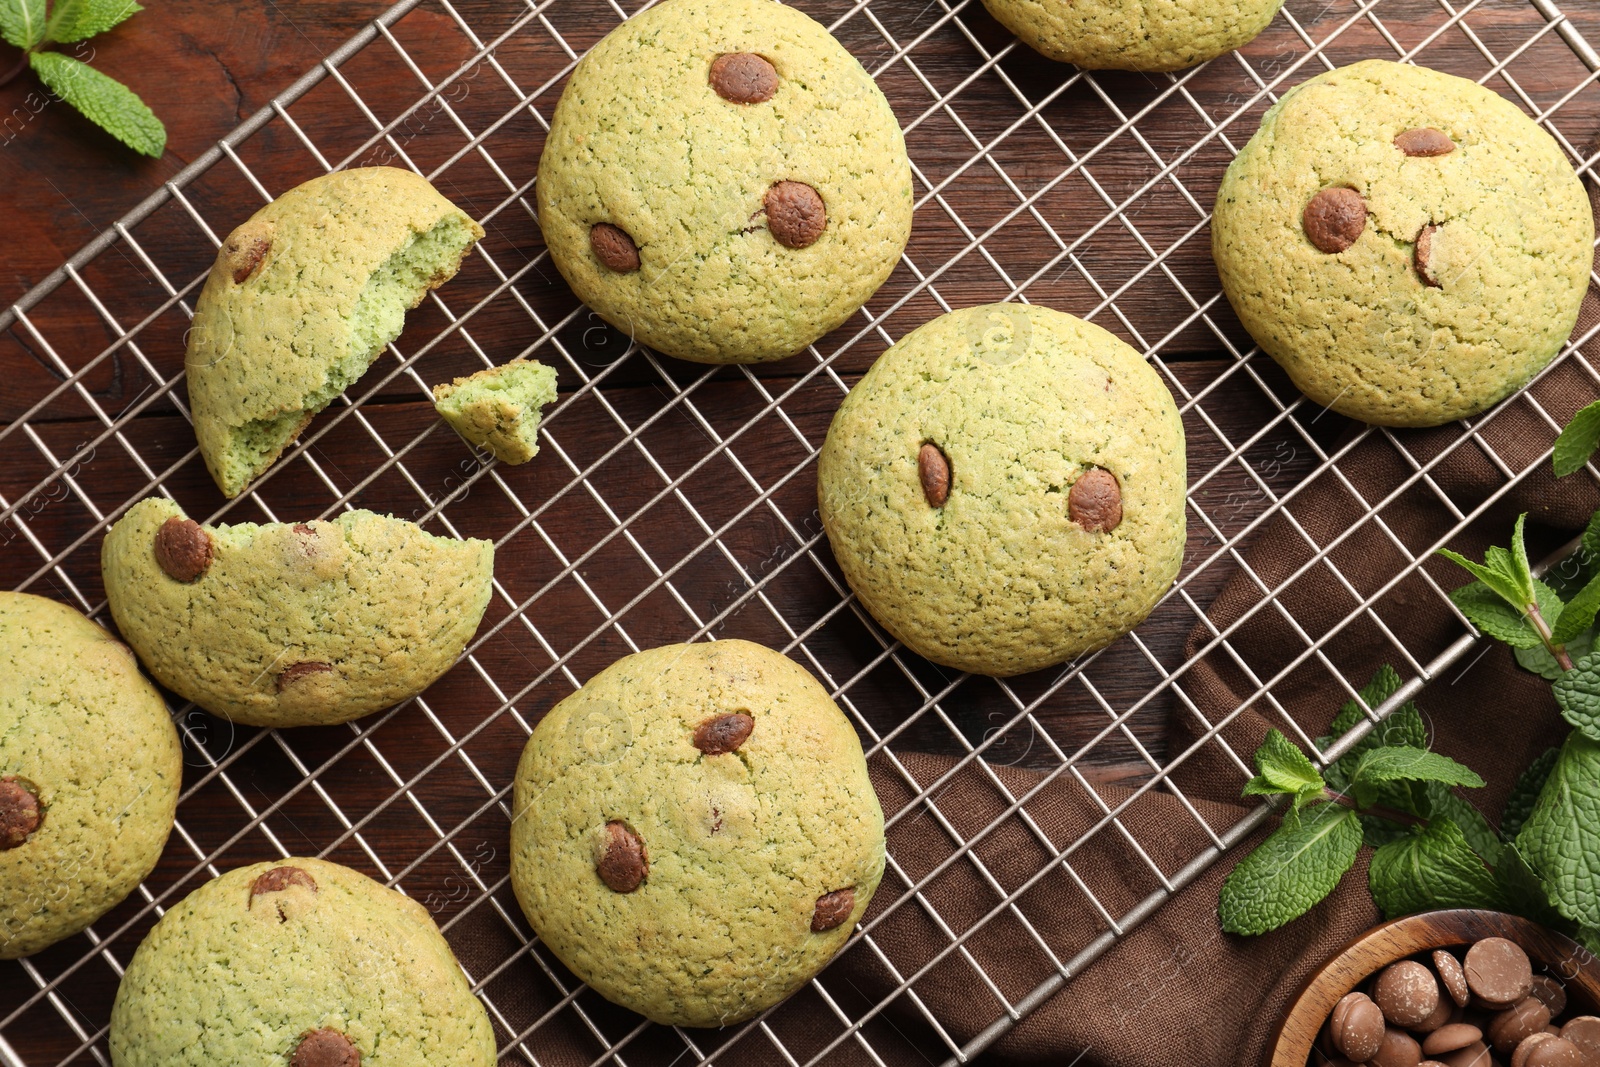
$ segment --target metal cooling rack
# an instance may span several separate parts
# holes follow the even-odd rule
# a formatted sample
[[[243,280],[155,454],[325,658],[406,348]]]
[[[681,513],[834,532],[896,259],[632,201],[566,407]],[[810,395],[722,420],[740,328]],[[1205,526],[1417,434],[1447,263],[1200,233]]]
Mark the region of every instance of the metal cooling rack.
[[[1354,695],[1336,643],[1345,623],[1313,636],[1285,605],[1285,592],[1312,571],[1332,575],[1351,595],[1350,619],[1388,634],[1406,687],[1370,714],[1373,724],[1472,648],[1469,633],[1441,648],[1409,649],[1385,625],[1385,597],[1412,574],[1447,602],[1418,562],[1488,509],[1540,461],[1497,456],[1476,419],[1442,453],[1414,456],[1406,438],[1371,428],[1336,436],[1237,328],[1209,265],[1208,210],[1220,172],[1282,90],[1339,63],[1377,56],[1414,60],[1488,83],[1535,116],[1591,180],[1600,104],[1592,12],[1569,18],[1550,0],[1296,0],[1244,51],[1177,75],[1089,74],[1038,59],[999,30],[974,0],[803,1],[878,77],[907,131],[917,186],[916,232],[896,276],[858,317],[781,366],[716,370],[682,365],[633,347],[571,299],[538,243],[531,193],[541,136],[572,63],[631,10],[609,0],[402,0],[1,315],[0,326],[50,374],[0,436],[0,581],[62,599],[104,619],[97,555],[103,530],[137,499],[162,492],[210,521],[299,520],[362,505],[498,544],[495,602],[463,662],[423,697],[343,728],[237,732],[190,706],[174,706],[189,765],[176,828],[161,865],[133,897],[78,939],[0,969],[0,1061],[15,1067],[89,1059],[105,1064],[110,997],[132,950],[163,908],[221,870],[260,859],[315,852],[361,868],[427,904],[456,948],[511,1063],[963,1062],[978,1054],[1258,825],[1268,811],[1214,827],[1171,777],[1204,750],[1250,773],[1221,732],[1237,711],[1209,722],[1188,693],[1192,668],[1209,656],[1250,672],[1231,640],[1259,612],[1280,615],[1304,646],[1246,699],[1310,745],[1274,694],[1291,672],[1320,672],[1334,694]],[[534,943],[506,883],[507,804],[516,754],[537,716],[618,655],[665,641],[744,636],[782,648],[820,676],[855,723],[876,767],[902,782],[911,802],[891,810],[886,899],[846,950],[871,955],[888,983],[867,994],[826,970],[799,998],[723,1033],[656,1028],[599,1000]],[[838,398],[887,344],[943,309],[1004,298],[1043,302],[1099,321],[1146,353],[1177,396],[1190,437],[1190,543],[1182,577],[1145,626],[1104,652],[1046,675],[1003,682],[937,672],[886,638],[847,593],[814,515],[813,459]],[[480,218],[489,234],[457,278],[411,315],[405,336],[245,498],[223,505],[192,445],[181,378],[183,332],[218,240],[261,203],[327,168],[385,162],[418,169]],[[542,426],[542,456],[515,470],[470,453],[422,404],[431,383],[521,354],[558,366],[564,394]],[[1151,789],[1176,798],[1194,819],[1189,856],[1163,868],[1122,815]],[[1112,904],[1073,867],[1074,853],[1101,834],[1121,839],[1142,862],[1134,906]],[[1319,545],[1284,508],[1308,483],[1334,478],[1361,503],[1362,519]],[[1075,781],[1104,814],[1072,841],[1058,842],[1023,807],[1048,781]],[[1483,504],[1464,512],[1432,477],[1438,463],[1464,446],[1485,452],[1502,482]],[[1263,523],[1281,517],[1306,541],[1308,561],[1283,581],[1260,578],[1242,550]],[[1359,530],[1379,531],[1401,560],[1391,581],[1363,589],[1338,569],[1338,548]],[[1382,499],[1366,499],[1345,479],[1340,460],[1380,434],[1406,471]],[[1099,925],[1078,944],[1052,943],[1029,918],[1033,888],[1069,894]],[[992,1008],[992,1026],[953,1035],[922,993],[941,969]],[[1047,857],[1023,884],[1001,884],[978,851],[1002,827],[1020,827]],[[940,796],[958,771],[978,773],[999,798],[1000,815],[963,838]],[[880,935],[902,909],[920,910],[947,942],[929,957],[899,961]],[[1004,988],[973,946],[1003,925],[1014,952],[1039,964],[1023,988]],[[940,879],[958,867],[988,891],[975,918],[949,922],[934,903]],[[1442,518],[1422,542],[1386,523],[1384,510],[1407,494],[1430,498]],[[1207,618],[1210,596],[1239,574],[1260,586],[1259,602],[1225,627]],[[934,863],[900,852],[908,826],[931,818],[951,845]],[[1200,740],[1178,750],[1159,729],[1168,714],[1197,716]],[[1553,437],[1560,420],[1527,394],[1501,407],[1532,411]],[[1023,793],[992,767],[1017,762],[1041,774]],[[921,749],[955,761],[919,778],[906,755]]]

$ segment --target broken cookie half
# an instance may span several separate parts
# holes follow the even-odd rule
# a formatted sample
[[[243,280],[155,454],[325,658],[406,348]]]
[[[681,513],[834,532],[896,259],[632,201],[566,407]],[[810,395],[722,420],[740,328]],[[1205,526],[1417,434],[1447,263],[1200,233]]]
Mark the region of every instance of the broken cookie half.
[[[207,467],[225,495],[235,497],[293,443],[312,418],[361,375],[403,328],[405,312],[454,275],[467,251],[484,235],[481,227],[416,174],[395,168],[377,167],[336,172],[302,184],[260,210],[225,239],[197,305],[186,353],[186,370],[196,435]]]
[[[528,462],[538,451],[537,436],[541,408],[557,400],[557,376],[554,369],[532,360],[514,360],[432,388],[436,410],[470,445],[488,450],[501,462],[514,465]]]

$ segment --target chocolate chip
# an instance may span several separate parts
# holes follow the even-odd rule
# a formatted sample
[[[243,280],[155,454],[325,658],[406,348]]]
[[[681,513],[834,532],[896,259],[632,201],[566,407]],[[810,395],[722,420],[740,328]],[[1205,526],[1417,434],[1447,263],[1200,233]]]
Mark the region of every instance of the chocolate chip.
[[[311,874],[300,868],[292,866],[280,866],[269,870],[258,876],[252,884],[250,896],[252,904],[256,896],[285,890],[291,886],[307,887],[314,892],[318,892],[318,886]]]
[[[332,672],[333,668],[330,664],[314,661],[293,663],[278,675],[276,681],[276,689],[280,693],[300,680],[313,675]]]
[[[610,821],[605,825],[604,850],[597,862],[597,870],[603,882],[614,891],[620,893],[631,893],[643,882],[648,872],[648,857],[644,842],[621,821]]]
[[[850,887],[821,895],[816,902],[810,926],[811,932],[821,932],[836,928],[848,919],[855,907],[855,890]]]
[[[1494,1061],[1488,1047],[1480,1041],[1466,1047],[1444,1055],[1440,1060],[1446,1067],[1494,1067]]]
[[[1456,1006],[1449,996],[1440,995],[1434,1013],[1411,1028],[1414,1032],[1429,1033],[1451,1022]]]
[[[1418,1067],[1422,1057],[1420,1047],[1417,1041],[1402,1030],[1390,1028],[1385,1033],[1378,1051],[1368,1062],[1369,1067]]]
[[[1109,532],[1118,526],[1123,518],[1122,501],[1119,483],[1112,473],[1101,468],[1089,468],[1072,484],[1068,496],[1068,511],[1070,520],[1089,532]]]
[[[165,521],[155,534],[154,549],[157,563],[165,573],[176,580],[187,583],[195,580],[207,571],[213,560],[213,545],[209,534],[194,520],[173,516]]]
[[[1439,226],[1429,223],[1419,231],[1414,244],[1414,270],[1428,287],[1438,288],[1442,285],[1432,264],[1434,235],[1439,230]]]
[[[1382,971],[1374,984],[1372,995],[1389,1024],[1404,1028],[1416,1026],[1434,1013],[1439,1001],[1439,987],[1433,973],[1420,963],[1408,960],[1393,964]]]
[[[1561,983],[1547,975],[1534,975],[1529,992],[1547,1006],[1552,1016],[1560,1015],[1565,1009],[1567,1002],[1567,996]]]
[[[270,233],[247,233],[240,230],[230,235],[223,245],[223,254],[234,283],[241,284],[255,273],[271,248],[272,240]]]
[[[1504,1054],[1512,1052],[1520,1042],[1535,1033],[1542,1033],[1552,1020],[1550,1010],[1543,1002],[1531,995],[1492,1017],[1486,1031],[1489,1040],[1496,1050]]]
[[[765,196],[764,203],[768,229],[779,243],[791,249],[801,249],[813,244],[826,229],[826,211],[822,199],[815,189],[804,183],[786,180],[772,184]]]
[[[1431,128],[1411,128],[1395,136],[1393,143],[1408,157],[1432,157],[1450,154],[1456,147],[1450,137],[1441,131]]]
[[[1524,1062],[1524,1067],[1586,1067],[1588,1056],[1579,1046],[1564,1038],[1544,1035],[1544,1039],[1533,1046]]]
[[[1467,952],[1464,963],[1464,970],[1468,984],[1473,993],[1489,1004],[1506,1007],[1528,995],[1532,981],[1531,965],[1525,951],[1513,942],[1503,938],[1491,937],[1478,941]]]
[[[22,780],[14,776],[0,777],[0,851],[16,848],[24,844],[30,835],[36,831],[42,822],[42,812],[36,795]]]
[[[1555,1036],[1546,1032],[1532,1035],[1519,1044],[1513,1053],[1510,1062],[1512,1067],[1526,1067],[1527,1062],[1532,1053],[1542,1042],[1550,1039]]]
[[[1587,1015],[1575,1017],[1567,1021],[1561,1029],[1559,1036],[1576,1045],[1591,1056],[1600,1059],[1600,1017]]]
[[[590,230],[590,243],[595,254],[605,267],[614,272],[627,273],[637,271],[640,266],[640,258],[636,244],[627,232],[613,224],[602,222],[592,226]]]
[[[1367,211],[1362,197],[1353,189],[1342,187],[1330,187],[1322,190],[1310,200],[1303,212],[1302,223],[1308,237],[1319,250],[1330,254],[1342,252],[1352,246],[1364,230],[1367,218]]]
[[[1432,954],[1433,962],[1445,989],[1458,1006],[1466,1006],[1470,997],[1470,991],[1465,974],[1459,961],[1451,952],[1440,948]]]
[[[361,1061],[361,1051],[343,1034],[331,1029],[324,1028],[311,1031],[303,1035],[290,1060],[290,1067],[358,1067]]]
[[[1381,1046],[1386,1029],[1381,1010],[1365,993],[1351,992],[1343,997],[1334,1008],[1330,1018],[1331,1039],[1336,1050],[1348,1058],[1359,1063],[1371,1059]]]
[[[750,735],[754,726],[753,716],[743,712],[738,712],[708,718],[696,727],[693,740],[695,747],[707,755],[719,755],[736,751]]]
[[[1430,1033],[1422,1043],[1422,1051],[1428,1056],[1437,1056],[1460,1049],[1481,1041],[1483,1034],[1478,1027],[1465,1023],[1458,1022],[1445,1025]]]
[[[924,443],[919,450],[918,459],[919,480],[927,503],[934,508],[942,507],[947,501],[952,481],[952,472],[948,459],[939,447],[931,443]]]
[[[774,94],[778,85],[778,75],[772,63],[755,53],[726,53],[715,58],[709,68],[709,82],[718,95],[732,102],[744,104],[762,103],[770,99]]]

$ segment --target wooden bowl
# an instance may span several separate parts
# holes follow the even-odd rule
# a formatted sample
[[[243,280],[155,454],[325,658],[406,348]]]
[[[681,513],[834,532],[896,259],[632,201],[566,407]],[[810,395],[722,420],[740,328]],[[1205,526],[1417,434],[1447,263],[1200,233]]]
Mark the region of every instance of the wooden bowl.
[[[1268,1067],[1305,1067],[1320,1029],[1338,1000],[1387,964],[1440,948],[1462,947],[1486,937],[1497,936],[1514,941],[1527,951],[1536,973],[1547,973],[1564,984],[1570,1002],[1565,1015],[1600,1014],[1600,959],[1569,938],[1523,918],[1495,911],[1460,909],[1415,914],[1381,924],[1355,939],[1312,975],[1294,999],[1278,1031],[1267,1061]]]

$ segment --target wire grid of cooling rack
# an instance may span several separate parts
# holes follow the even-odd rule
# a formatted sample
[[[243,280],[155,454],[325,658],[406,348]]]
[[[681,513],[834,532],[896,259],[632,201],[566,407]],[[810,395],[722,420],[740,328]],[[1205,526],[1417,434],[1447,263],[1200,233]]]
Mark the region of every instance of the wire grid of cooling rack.
[[[1600,101],[1586,30],[1546,0],[1294,0],[1249,48],[1176,76],[1088,74],[1040,60],[1002,34],[974,1],[803,3],[874,72],[906,129],[917,185],[916,233],[895,276],[861,314],[805,353],[775,367],[714,370],[678,364],[637,348],[571,300],[538,243],[531,194],[540,137],[572,63],[632,9],[599,0],[496,5],[465,0],[409,0],[391,9],[1,316],[0,326],[50,374],[0,430],[0,572],[8,586],[56,596],[104,620],[97,547],[106,526],[144,495],[166,493],[209,521],[298,520],[360,506],[412,517],[437,531],[496,540],[495,601],[462,663],[423,697],[346,727],[284,732],[236,729],[174,700],[188,767],[176,828],[161,864],[135,895],[81,936],[0,971],[0,1061],[25,1066],[85,1059],[109,1063],[104,1034],[116,981],[139,939],[167,905],[219,871],[254,860],[314,852],[358,867],[424,902],[439,920],[494,1021],[502,1057],[531,1063],[962,1062],[979,1053],[1261,822],[1266,808],[1221,823],[1185,796],[1172,774],[1204,750],[1220,754],[1242,783],[1250,771],[1221,733],[1236,709],[1208,718],[1189,689],[1206,657],[1225,658],[1293,737],[1312,742],[1274,693],[1295,672],[1318,672],[1338,699],[1356,695],[1339,663],[1343,622],[1311,633],[1285,604],[1295,583],[1317,570],[1349,592],[1349,620],[1383,634],[1407,684],[1371,714],[1369,727],[1472,647],[1471,635],[1416,649],[1395,635],[1385,599],[1407,579],[1445,596],[1419,562],[1492,506],[1545,457],[1500,457],[1484,427],[1514,409],[1554,434],[1562,417],[1526,393],[1424,455],[1399,434],[1351,428],[1306,406],[1238,330],[1209,266],[1208,207],[1221,170],[1282,90],[1326,68],[1374,55],[1415,60],[1489,83],[1535,116],[1590,178]],[[506,883],[510,777],[521,742],[542,712],[620,654],[667,641],[744,636],[781,648],[818,674],[859,729],[875,768],[904,786],[906,803],[888,806],[890,857],[882,898],[846,952],[882,979],[864,992],[833,966],[792,1001],[724,1032],[664,1030],[603,1003],[534,943]],[[1190,546],[1179,583],[1142,628],[1100,654],[1042,675],[1002,682],[938,672],[889,641],[847,594],[814,514],[814,454],[847,384],[896,338],[943,309],[1007,297],[1047,303],[1103,323],[1145,352],[1177,396],[1190,438]],[[218,239],[270,197],[327,168],[376,162],[417,168],[480,218],[489,234],[455,280],[413,313],[404,336],[243,499],[225,504],[208,483],[185,419],[181,340]],[[505,468],[467,450],[422,404],[430,383],[523,354],[557,365],[564,393],[541,429],[544,453],[526,468]],[[1286,509],[1305,487],[1333,478],[1360,502],[1361,518],[1320,543]],[[1124,818],[1137,799],[1158,791],[1192,818],[1190,846],[1159,860]],[[1048,783],[1071,781],[1098,805],[1093,823],[1063,842],[1025,807]],[[1259,677],[1232,638],[1259,613],[1276,614],[1303,642],[1277,671]],[[1305,540],[1307,560],[1285,577],[1262,578],[1243,553],[1253,534],[1276,519]],[[1465,509],[1434,479],[1440,463],[1463,447],[1483,450],[1499,486]],[[1339,463],[1376,434],[1405,467],[1381,498],[1362,497]],[[1391,579],[1361,583],[1340,571],[1339,547],[1359,531],[1377,534],[1397,555]],[[1065,943],[1035,923],[1033,890],[1065,895],[1095,921],[1090,934]],[[983,843],[1019,826],[1043,858],[1023,881],[997,878]],[[939,800],[963,771],[992,788],[998,808],[974,829]],[[1108,836],[1137,858],[1116,887],[1084,877],[1073,857]],[[1257,602],[1223,626],[1209,619],[1206,603],[1227,577],[1243,575],[1260,587]],[[1387,522],[1385,508],[1422,493],[1441,517],[1422,539]],[[985,1003],[990,1026],[953,1030],[936,1007],[952,988]],[[907,960],[890,931],[910,911],[938,932],[939,947]],[[987,895],[957,919],[939,883],[959,868]],[[927,818],[949,846],[931,859],[904,851],[908,826]],[[982,942],[1003,930],[1008,951],[1036,965],[1002,978]],[[1167,745],[1159,724],[1173,713],[1199,722],[1192,745]],[[1004,762],[1037,772],[1022,789],[993,768]],[[1595,376],[1570,347],[1557,365]],[[915,751],[943,754],[930,772]]]

